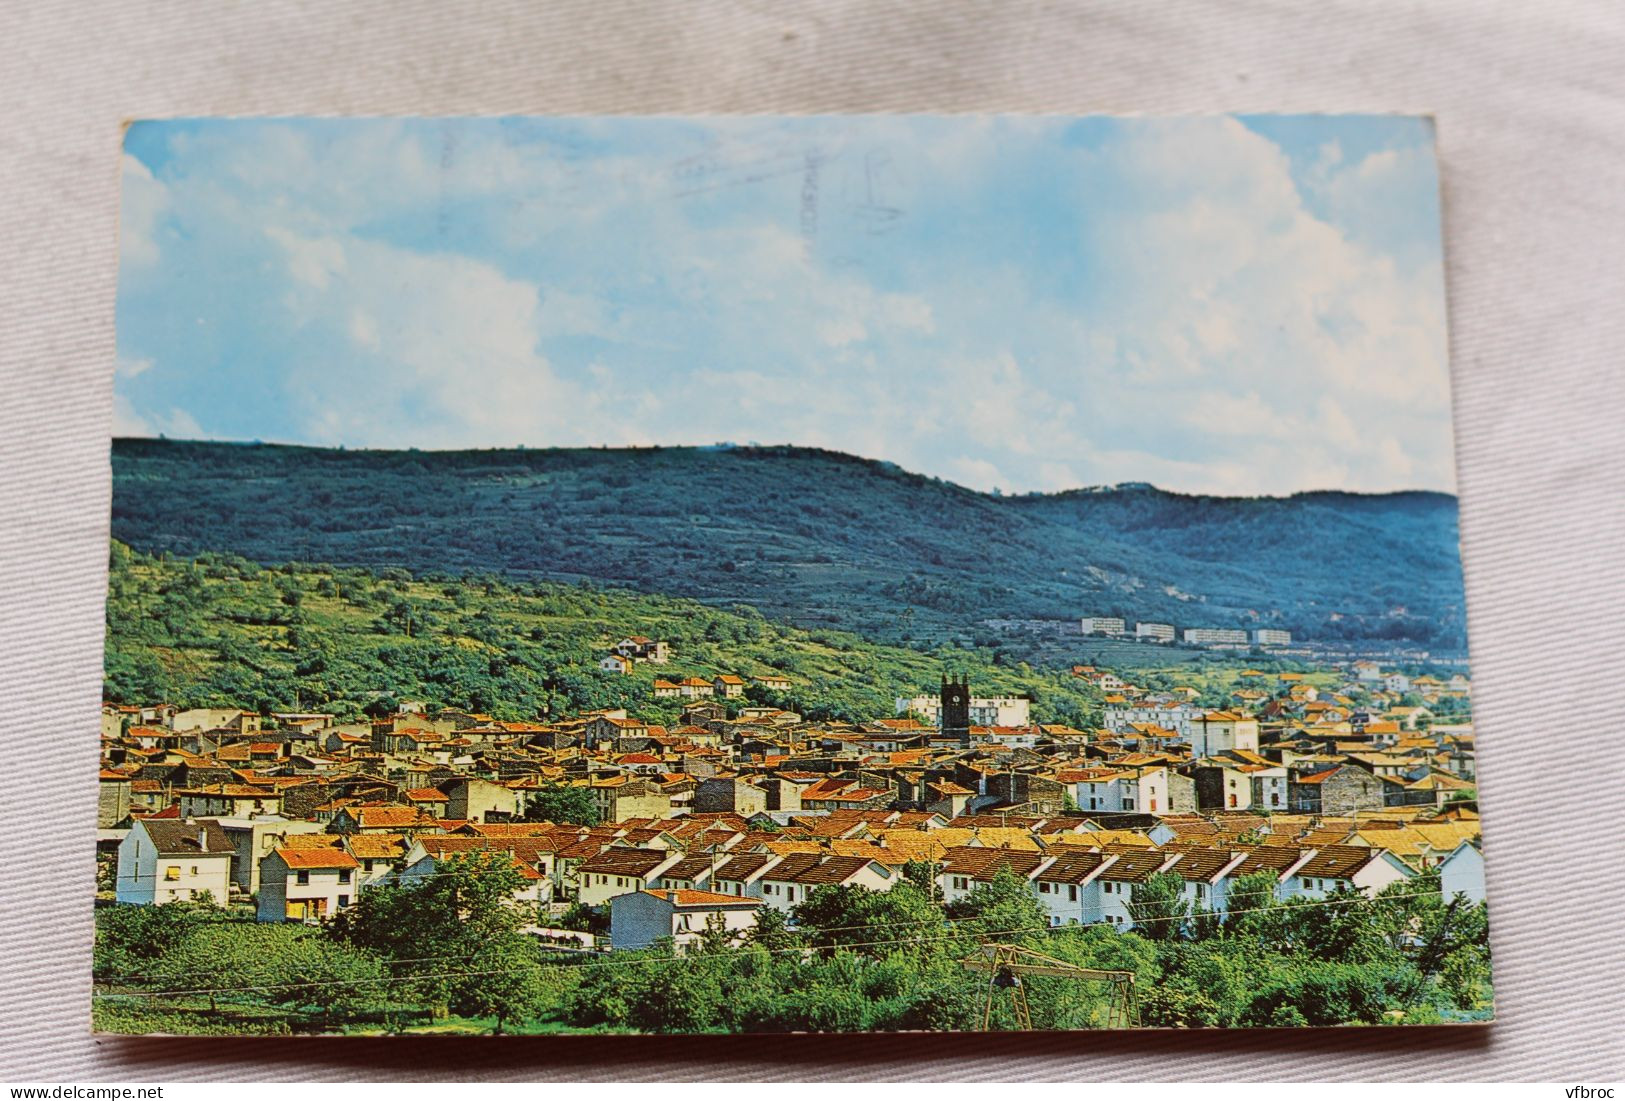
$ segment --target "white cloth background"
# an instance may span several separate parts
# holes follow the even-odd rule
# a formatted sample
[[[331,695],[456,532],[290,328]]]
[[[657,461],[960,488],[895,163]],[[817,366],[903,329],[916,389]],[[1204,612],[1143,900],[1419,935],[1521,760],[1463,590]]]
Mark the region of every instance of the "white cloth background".
[[[0,159],[0,706],[4,831],[0,835],[0,1078],[72,1081],[438,1078],[1261,1078],[1620,1079],[1625,892],[1617,816],[1622,784],[1618,659],[1625,650],[1625,439],[1618,349],[1625,345],[1625,17],[1618,4],[1339,2],[1013,3],[635,3],[407,3],[3,5]],[[383,1041],[131,1040],[88,1035],[92,807],[106,547],[120,120],[193,114],[989,111],[1060,112],[1417,111],[1437,114],[1445,197],[1461,490],[1500,1019],[1490,1030],[871,1038]]]

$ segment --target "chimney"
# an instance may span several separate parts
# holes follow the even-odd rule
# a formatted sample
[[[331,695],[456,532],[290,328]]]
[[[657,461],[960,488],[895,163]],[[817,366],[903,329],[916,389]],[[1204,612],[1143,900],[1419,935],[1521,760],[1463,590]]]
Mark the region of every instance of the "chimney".
[[[204,852],[208,852],[208,840],[206,826],[200,822],[198,825],[198,842],[200,851]]]

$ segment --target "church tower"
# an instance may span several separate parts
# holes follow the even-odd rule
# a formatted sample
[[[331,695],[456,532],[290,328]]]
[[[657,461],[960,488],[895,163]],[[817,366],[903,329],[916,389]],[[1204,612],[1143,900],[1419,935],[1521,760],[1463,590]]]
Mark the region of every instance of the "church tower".
[[[971,744],[970,695],[967,675],[944,675],[941,685],[941,726],[943,734],[957,737],[961,745],[968,748]]]

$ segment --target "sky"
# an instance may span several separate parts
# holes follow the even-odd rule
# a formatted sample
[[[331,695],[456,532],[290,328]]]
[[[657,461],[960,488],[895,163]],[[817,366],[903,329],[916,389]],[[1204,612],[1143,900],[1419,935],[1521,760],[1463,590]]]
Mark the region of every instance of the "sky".
[[[733,119],[180,120],[131,124],[124,149],[114,435],[402,448],[793,444],[844,450],[985,491],[1042,492],[1134,481],[1186,492],[1251,495],[1316,489],[1455,491],[1437,173],[1428,119],[1382,116],[1135,118],[861,116]]]

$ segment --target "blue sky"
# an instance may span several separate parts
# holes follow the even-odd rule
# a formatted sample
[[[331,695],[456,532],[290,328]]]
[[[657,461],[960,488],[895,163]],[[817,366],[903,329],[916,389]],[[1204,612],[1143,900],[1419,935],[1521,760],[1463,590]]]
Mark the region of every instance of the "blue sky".
[[[877,116],[780,119],[184,120],[133,124],[125,143],[114,433],[374,447],[483,447],[786,442],[847,450],[985,490],[1028,491],[1142,480],[1185,491],[1250,494],[1325,488],[1454,490],[1437,178],[1429,121],[1363,116],[1163,119]]]

